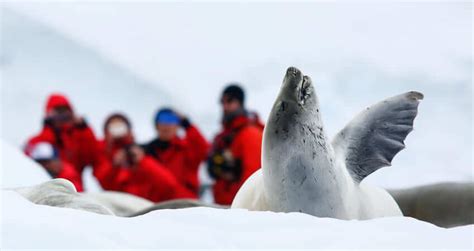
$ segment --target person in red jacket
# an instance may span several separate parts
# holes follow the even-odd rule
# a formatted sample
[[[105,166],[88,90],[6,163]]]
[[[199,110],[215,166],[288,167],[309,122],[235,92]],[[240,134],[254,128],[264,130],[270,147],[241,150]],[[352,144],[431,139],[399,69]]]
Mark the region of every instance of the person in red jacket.
[[[79,175],[80,177],[85,166],[93,165],[97,155],[97,140],[92,130],[83,118],[76,115],[70,102],[64,95],[58,94],[52,94],[47,100],[44,123],[42,131],[37,135],[29,139],[25,148],[25,153],[30,156],[33,146],[39,142],[49,142],[58,152],[59,158],[63,161],[71,164]]]
[[[179,115],[174,111],[168,108],[164,108],[159,110],[155,117],[155,126],[159,136],[144,146],[147,155],[152,156],[172,172],[180,184],[181,184],[193,194],[195,199],[199,197],[199,190],[198,169],[201,162],[206,159],[208,152],[209,144],[200,132],[188,119],[183,116]],[[185,130],[185,136],[181,139],[177,134],[180,125]]]
[[[126,192],[145,198],[154,202],[158,202],[172,199],[183,198],[193,198],[192,194],[179,184],[172,173],[152,158],[145,155],[144,150],[134,142],[130,121],[123,114],[114,114],[108,117],[104,125],[104,140],[100,142],[101,156],[99,163],[94,169],[94,174],[97,178],[104,189]]]
[[[223,92],[221,100],[223,111],[222,130],[214,139],[211,152],[208,159],[208,168],[209,174],[216,180],[213,189],[214,199],[216,203],[224,205],[230,205],[236,194],[247,178],[260,168],[261,164],[261,147],[263,132],[263,123],[261,123],[256,113],[248,112],[244,106],[244,92],[242,88],[235,83],[226,87]]]
[[[68,180],[72,182],[78,192],[83,192],[83,187],[81,178],[73,166],[65,161],[60,160],[57,152],[51,144],[46,142],[39,142],[33,145],[30,157],[42,166],[49,174],[53,178],[63,178]]]

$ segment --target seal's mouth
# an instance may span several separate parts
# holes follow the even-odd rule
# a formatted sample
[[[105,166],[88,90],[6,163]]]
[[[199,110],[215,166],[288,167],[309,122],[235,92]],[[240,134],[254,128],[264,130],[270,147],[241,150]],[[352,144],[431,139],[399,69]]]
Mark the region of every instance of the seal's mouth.
[[[297,94],[298,103],[301,105],[304,105],[306,101],[307,101],[311,94],[311,80],[308,76],[304,76],[303,79],[298,87]]]

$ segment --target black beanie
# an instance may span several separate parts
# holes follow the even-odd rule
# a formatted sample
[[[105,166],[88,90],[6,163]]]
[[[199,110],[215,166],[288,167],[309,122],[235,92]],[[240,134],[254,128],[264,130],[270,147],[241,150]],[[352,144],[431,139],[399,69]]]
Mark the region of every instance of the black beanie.
[[[236,99],[237,100],[243,105],[245,100],[245,96],[244,91],[237,83],[231,83],[233,84],[229,84],[224,90],[222,94],[222,97],[226,96],[232,99]]]

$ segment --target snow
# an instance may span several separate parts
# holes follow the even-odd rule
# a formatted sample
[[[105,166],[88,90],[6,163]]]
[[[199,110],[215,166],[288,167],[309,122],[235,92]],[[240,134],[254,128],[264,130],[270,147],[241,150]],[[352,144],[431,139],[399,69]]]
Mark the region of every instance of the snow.
[[[0,174],[2,178],[0,187],[5,188],[12,188],[19,187],[28,186],[41,183],[50,180],[50,177],[44,169],[39,165],[29,158],[25,157],[27,156],[17,148],[10,145],[2,140],[0,140]]]
[[[473,225],[448,229],[443,229],[428,223],[405,217],[384,218],[366,221],[347,221],[325,218],[320,218],[298,213],[251,212],[238,209],[222,209],[200,208],[155,211],[145,215],[133,218],[123,218],[64,208],[59,208],[33,204],[13,191],[2,190],[1,249],[26,248],[43,249],[60,248],[177,248],[292,248],[367,248],[454,249],[472,249]],[[4,181],[3,187],[18,186],[27,186],[40,183],[47,178],[42,172],[34,172],[42,169],[20,152],[2,142],[2,166]],[[34,174],[26,177],[14,176],[26,172]],[[18,173],[13,173],[8,169],[13,166]],[[13,178],[16,183],[4,183]]]
[[[368,221],[347,221],[325,218],[319,218],[299,213],[249,212],[245,210],[234,210],[202,208],[157,211],[134,218],[120,218],[95,214],[71,209],[56,208],[32,204],[13,192],[2,191],[4,202],[2,206],[3,216],[2,231],[3,241],[2,248],[121,248],[186,248],[190,249],[205,248],[292,248],[377,248],[396,249],[400,248],[421,249],[472,249],[473,226],[460,227],[452,229],[444,229],[410,218],[385,218]],[[28,241],[24,241],[25,236],[28,236]]]
[[[173,105],[186,113],[202,128],[209,139],[219,128],[218,95],[227,81],[241,81],[248,92],[248,107],[255,109],[266,119],[279,88],[286,67],[294,65],[313,78],[320,99],[322,114],[328,133],[332,136],[360,110],[377,101],[412,89],[425,93],[413,130],[406,140],[407,148],[395,156],[392,167],[382,168],[365,181],[387,188],[399,188],[443,181],[473,181],[472,148],[472,3],[443,4],[395,3],[386,4],[272,3],[247,4],[185,3],[44,3],[11,3],[1,3],[0,69],[1,79],[1,162],[2,188],[35,185],[50,178],[39,166],[25,157],[19,150],[27,138],[40,130],[46,96],[53,91],[60,91],[69,95],[77,112],[85,116],[100,137],[103,120],[111,111],[123,111],[131,117],[138,141],[143,142],[154,136],[151,120],[153,112],[162,105]],[[319,218],[297,213],[289,214],[201,208],[159,211],[135,218],[120,218],[67,209],[34,205],[13,192],[2,190],[2,248],[246,248],[350,248],[473,249],[473,226],[444,229],[408,217],[387,218],[364,221],[347,221]],[[91,190],[98,186],[92,178],[86,178],[86,187]]]

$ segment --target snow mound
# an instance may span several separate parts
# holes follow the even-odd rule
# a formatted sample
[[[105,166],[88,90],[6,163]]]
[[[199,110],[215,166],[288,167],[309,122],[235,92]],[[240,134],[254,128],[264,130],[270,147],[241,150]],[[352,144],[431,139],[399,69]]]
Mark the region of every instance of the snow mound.
[[[10,188],[28,186],[34,185],[50,180],[50,178],[46,171],[39,165],[29,158],[22,152],[18,149],[6,143],[2,140],[0,140],[0,159],[1,163],[0,167],[2,179],[1,180],[1,188]]]
[[[71,209],[36,205],[31,203],[12,191],[2,191],[3,200],[2,209],[3,213],[2,234],[3,239],[2,248],[167,248],[374,248],[449,249],[454,248],[471,249],[473,225],[449,229],[442,229],[430,224],[406,217],[384,218],[367,221],[347,221],[325,218],[319,218],[299,213],[250,212],[245,210],[200,208],[155,211],[135,218],[123,218],[97,214]]]

